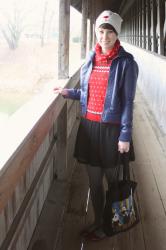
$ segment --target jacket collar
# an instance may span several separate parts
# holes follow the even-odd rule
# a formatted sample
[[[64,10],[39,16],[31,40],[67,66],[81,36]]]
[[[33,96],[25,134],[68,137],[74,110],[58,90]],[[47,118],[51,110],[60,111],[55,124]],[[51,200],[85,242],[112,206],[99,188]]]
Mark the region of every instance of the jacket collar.
[[[132,54],[129,53],[125,51],[125,50],[121,45],[120,48],[119,52],[118,57],[127,57],[133,59],[133,58]]]

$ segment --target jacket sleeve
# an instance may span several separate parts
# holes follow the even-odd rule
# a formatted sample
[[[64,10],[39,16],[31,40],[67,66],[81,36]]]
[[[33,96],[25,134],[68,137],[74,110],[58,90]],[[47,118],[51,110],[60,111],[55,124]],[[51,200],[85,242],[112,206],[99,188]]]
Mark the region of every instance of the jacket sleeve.
[[[136,85],[138,74],[138,66],[136,62],[132,59],[130,59],[127,64],[126,66],[126,70],[124,78],[124,83],[122,89],[122,107],[121,124],[121,128],[119,140],[122,141],[126,142],[130,142],[131,140],[132,127],[133,115],[133,103],[135,95],[136,89]]]
[[[70,88],[72,89],[67,89],[68,93],[66,97],[65,95],[64,98],[66,98],[76,100],[80,100],[81,93],[81,89],[79,88]]]
[[[87,74],[87,71],[91,71],[92,67],[92,61],[95,54],[94,55],[94,51],[90,51],[87,57],[85,62],[82,66],[80,72],[80,88],[78,88],[68,89],[68,95],[64,97],[67,98],[75,100],[80,100],[81,96],[81,93],[83,93],[87,91],[87,87],[89,87],[83,82],[88,82],[87,78],[89,74]]]

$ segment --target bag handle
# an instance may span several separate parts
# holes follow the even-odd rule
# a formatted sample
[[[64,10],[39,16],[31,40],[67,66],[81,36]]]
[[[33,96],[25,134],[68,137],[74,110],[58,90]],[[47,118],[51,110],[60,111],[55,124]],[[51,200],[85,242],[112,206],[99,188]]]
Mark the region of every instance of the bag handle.
[[[129,161],[129,153],[120,153],[119,151],[118,162],[117,176],[117,180],[119,180],[120,170],[121,164],[123,167],[123,180],[130,180],[130,176]]]

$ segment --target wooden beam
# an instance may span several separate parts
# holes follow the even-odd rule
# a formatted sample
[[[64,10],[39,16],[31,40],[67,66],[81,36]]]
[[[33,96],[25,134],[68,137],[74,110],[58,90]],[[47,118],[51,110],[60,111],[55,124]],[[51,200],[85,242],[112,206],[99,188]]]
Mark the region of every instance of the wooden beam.
[[[134,4],[134,45],[136,45],[136,23],[137,17],[136,8],[136,4]]]
[[[132,26],[132,38],[131,43],[134,44],[134,9],[132,6],[131,12],[132,20],[131,18]]]
[[[88,9],[88,1],[86,0],[82,0],[82,25],[81,40],[81,57],[83,60],[86,56],[87,42],[87,25]]]
[[[59,32],[58,51],[58,79],[65,79],[69,77],[69,42],[70,24],[70,0],[60,0],[59,3]]]
[[[34,157],[48,132],[51,128],[55,120],[59,115],[65,103],[65,101],[62,97],[58,96],[50,106],[46,112],[42,115],[40,119],[35,125],[33,129],[32,129],[13,155],[4,166],[5,171],[0,177],[0,214],[5,207],[9,199],[12,195],[17,185],[21,179],[21,177],[25,175],[26,169],[28,169]]]
[[[139,4],[138,0],[136,2],[136,45],[139,46]]]
[[[151,51],[156,52],[157,52],[157,40],[156,33],[157,19],[157,15],[156,2],[155,0],[151,0],[150,2],[151,14],[151,45],[152,43]]]
[[[57,154],[58,156],[56,160],[55,161],[56,166],[57,170],[57,175],[59,179],[64,180],[66,176],[65,175],[66,173],[67,163],[66,159],[67,161],[67,102],[63,107],[61,112],[58,118],[57,123],[58,136],[57,143]]]
[[[164,54],[166,57],[166,0],[165,2],[165,16],[164,29]]]
[[[93,5],[92,1],[94,0],[90,0],[89,3],[89,9],[88,14],[89,12],[88,16],[91,18],[89,18],[90,20],[89,35],[89,49],[91,50],[92,49],[93,39],[93,16],[92,15],[93,7],[92,3]]]
[[[165,19],[164,10],[164,1],[162,0],[157,0],[157,27],[158,43],[158,52],[160,55],[164,55],[164,23]]]
[[[124,17],[129,9],[135,1],[136,0],[126,0],[128,1],[124,0],[123,1],[121,5],[120,4],[119,12],[122,18],[123,17]]]
[[[96,42],[96,38],[95,27],[96,18],[96,14],[94,6],[95,4],[95,0],[92,0],[92,13],[93,27],[93,37],[92,46],[93,48]]]
[[[146,49],[144,48],[146,48],[146,13],[145,0],[142,0],[142,48]]]
[[[41,145],[51,129],[54,125],[57,120],[59,129],[58,134],[58,138],[57,142],[61,148],[58,151],[58,156],[64,156],[61,160],[62,166],[59,162],[59,167],[57,175],[60,180],[65,178],[65,161],[66,136],[66,132],[65,123],[67,118],[64,116],[66,112],[66,100],[59,95],[58,97],[54,98],[50,96],[49,101],[49,107],[45,106],[41,108],[41,112],[40,119],[34,121],[33,124],[35,125],[30,124],[30,130],[26,136],[22,138],[22,143],[18,147],[13,154],[4,165],[0,173],[0,214],[4,210],[15,191],[17,186],[25,175],[27,170],[31,167],[31,164],[39,149]],[[79,70],[69,81],[66,87],[76,87],[79,81]],[[48,102],[47,98],[42,101]],[[39,114],[39,110],[34,110]],[[39,106],[38,101],[35,105]],[[62,111],[65,112],[62,115]],[[61,146],[64,145],[64,147]]]
[[[150,17],[150,4],[149,0],[146,0],[145,6],[146,10],[146,48],[147,50],[151,50],[151,46],[150,31],[151,20]]]
[[[139,12],[138,17],[139,15],[138,19],[139,17],[139,47],[142,47],[142,1],[138,1],[138,14]]]

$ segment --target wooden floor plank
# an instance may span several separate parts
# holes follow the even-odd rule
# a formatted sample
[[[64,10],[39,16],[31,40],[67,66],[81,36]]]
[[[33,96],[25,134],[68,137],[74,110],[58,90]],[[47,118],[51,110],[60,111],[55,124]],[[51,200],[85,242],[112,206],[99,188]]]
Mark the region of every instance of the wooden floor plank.
[[[70,198],[68,206],[68,212],[72,212],[76,214],[85,214],[86,206],[86,202],[88,190],[88,179],[85,171],[85,167],[82,165],[78,164],[75,171],[73,175],[72,181],[70,189]]]
[[[143,165],[139,164],[135,169],[136,174],[137,172],[138,187],[139,205],[140,203],[141,219],[142,221],[145,240],[146,245],[146,249],[153,250],[157,249],[164,250],[166,241],[165,237],[166,231],[166,218],[156,186],[153,174],[152,174],[150,165]],[[145,169],[144,170],[142,175],[139,170],[141,168]]]
[[[68,249],[75,250],[81,250],[82,239],[81,238],[79,234],[79,233],[84,227],[84,217],[77,216],[74,214],[69,214],[65,217],[64,228],[64,229],[62,237],[62,249],[65,250],[70,250]]]
[[[88,179],[85,170],[85,166],[78,164],[76,168],[72,177],[72,181],[70,191],[70,198],[65,218],[64,224],[64,228],[62,238],[62,249],[65,250],[70,250],[68,249],[75,250],[81,250],[82,240],[80,236],[80,232],[85,228],[87,222],[85,218],[86,216],[86,203],[89,186],[88,188]]]
[[[136,206],[138,210],[138,213],[140,221],[136,226],[129,231],[130,237],[130,246],[131,250],[145,250],[145,243],[143,231],[142,226],[142,220],[141,216],[140,207],[138,196],[138,192],[136,188],[135,194],[135,198]],[[137,181],[134,175],[133,170],[134,167],[132,163],[131,165],[131,178],[135,181]]]
[[[156,249],[165,250],[166,248],[166,201],[166,152],[160,142],[161,142],[162,135],[155,125],[153,118],[150,113],[147,105],[142,98],[142,97],[138,90],[134,112],[134,131],[133,135],[136,157],[136,161],[132,163],[133,175],[138,184],[137,188],[138,206],[141,220],[139,224],[128,232],[120,234],[111,238],[109,238],[97,243],[90,242],[86,242],[82,245],[81,239],[79,233],[85,226],[93,221],[93,212],[91,204],[89,202],[89,207],[88,214],[85,213],[85,206],[82,201],[85,200],[85,189],[87,193],[88,182],[85,170],[81,170],[81,167],[77,169],[79,171],[75,175],[73,185],[71,192],[72,193],[70,203],[69,203],[67,216],[65,220],[65,225],[63,237],[65,244],[63,250],[69,250],[67,249],[77,250],[81,249],[82,250],[158,250]],[[84,182],[87,184],[84,186]]]
[[[138,101],[136,109],[136,113],[134,133],[134,138],[136,154],[137,158],[133,168],[134,174],[138,182],[138,193],[140,209],[142,221],[142,227],[145,244],[146,249],[151,250],[159,249],[163,250],[165,249],[166,241],[165,237],[166,231],[166,224],[165,209],[163,203],[165,199],[165,193],[166,187],[165,182],[166,172],[165,165],[166,167],[165,157],[163,153],[158,140],[154,131],[151,126],[146,114],[145,109],[144,103],[142,101]]]

